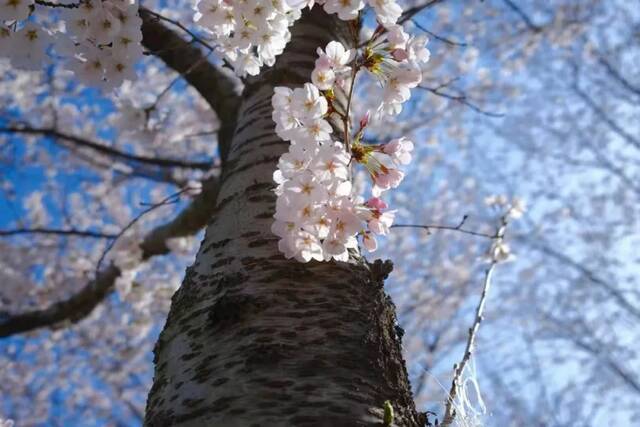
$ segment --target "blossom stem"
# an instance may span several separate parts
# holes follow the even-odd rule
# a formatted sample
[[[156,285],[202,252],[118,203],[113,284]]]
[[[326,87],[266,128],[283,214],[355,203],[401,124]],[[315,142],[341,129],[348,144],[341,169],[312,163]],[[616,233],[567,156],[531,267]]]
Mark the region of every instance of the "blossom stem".
[[[350,152],[350,112],[353,93],[355,82],[359,67],[357,64],[354,64],[352,71],[352,73],[349,91],[347,101],[346,111],[343,117],[344,132],[345,144],[347,152]]]

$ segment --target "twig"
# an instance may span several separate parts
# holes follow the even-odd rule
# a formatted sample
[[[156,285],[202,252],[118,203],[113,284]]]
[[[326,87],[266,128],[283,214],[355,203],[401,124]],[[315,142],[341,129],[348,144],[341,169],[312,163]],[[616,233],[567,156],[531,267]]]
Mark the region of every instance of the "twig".
[[[194,162],[175,159],[155,157],[139,156],[124,152],[112,147],[103,144],[70,134],[66,134],[53,128],[37,128],[25,126],[19,127],[0,127],[0,133],[6,133],[40,135],[53,138],[58,138],[81,147],[89,148],[102,154],[128,161],[162,167],[174,167],[208,170],[212,167],[210,162]]]
[[[25,234],[38,234],[53,235],[74,236],[81,237],[99,238],[114,239],[117,235],[113,234],[89,231],[85,230],[68,229],[64,229],[28,228],[18,228],[20,229],[4,230],[0,230],[0,237],[5,236],[11,236]]]
[[[434,33],[427,29],[416,21],[415,19],[411,19],[412,23],[419,29],[426,33],[435,39],[449,45],[457,47],[466,47],[467,43],[460,42],[456,42],[446,38]]]
[[[604,56],[599,56],[599,62],[615,80],[625,88],[630,91],[636,95],[640,96],[640,87],[634,85],[628,80],[624,77],[612,66],[610,62],[608,62]]]
[[[0,316],[0,338],[30,331],[45,327],[51,328],[63,322],[71,322],[75,323],[86,317],[106,298],[112,293],[117,279],[121,274],[120,269],[112,263],[100,272],[99,276],[94,278],[70,296],[62,300],[51,303],[43,308],[37,308],[19,313]],[[157,226],[147,232],[141,239],[142,256],[141,263],[153,257],[169,253],[170,249],[166,245],[166,241],[171,238],[193,235],[205,226],[216,205],[215,201],[219,190],[219,179],[212,177],[203,182],[202,192],[196,196],[178,215],[168,222]]]
[[[151,205],[128,223],[109,243],[99,258],[95,271],[96,271],[96,277],[98,276],[102,263],[109,252],[118,240],[123,235],[144,216],[156,209],[165,205],[175,203],[183,193],[184,193],[193,189],[189,187],[187,187],[167,197],[158,203]]]
[[[418,88],[429,91],[435,95],[448,99],[455,101],[466,106],[470,108],[476,112],[490,117],[499,118],[506,116],[504,113],[496,113],[485,110],[471,102],[465,94],[459,95],[454,95],[440,91],[439,88],[435,88],[424,86],[418,86]]]
[[[415,6],[404,11],[398,21],[399,26],[400,25],[409,20],[422,11],[443,1],[444,0],[431,0],[419,5]]]
[[[147,116],[147,120],[149,119],[149,115],[152,111],[156,109],[160,101],[172,88],[176,83],[194,71],[199,66],[207,61],[209,56],[213,52],[209,52],[207,55],[203,56],[189,66],[189,68],[183,72],[179,73],[156,97],[153,103],[144,109]]]
[[[463,228],[463,226],[468,218],[468,215],[464,215],[463,218],[459,224],[455,226],[442,225],[430,224],[394,224],[389,228],[417,228],[426,230],[430,235],[432,230],[444,230],[457,231],[466,234],[490,239],[494,239],[498,237],[498,234],[493,235],[486,233],[470,230]]]
[[[454,402],[461,388],[461,384],[462,376],[474,350],[474,346],[479,328],[484,316],[484,312],[487,296],[491,286],[491,281],[494,270],[499,261],[494,251],[492,252],[490,263],[485,272],[481,296],[475,311],[475,317],[471,327],[468,329],[468,337],[463,357],[459,363],[454,364],[454,375],[445,406],[445,412],[441,426],[446,427],[450,426],[453,422],[456,415],[456,411],[454,407]],[[493,238],[496,243],[503,239],[507,224],[507,213],[501,217],[501,224]]]
[[[516,4],[510,0],[503,0],[505,4],[515,12],[523,21],[526,25],[531,31],[538,32],[542,31],[542,27],[535,25],[526,13]]]
[[[171,24],[179,28],[191,37],[193,41],[195,41],[211,51],[213,51],[214,47],[190,30],[180,22],[164,16],[158,13],[148,9],[145,9],[145,12],[151,15],[157,19]]]

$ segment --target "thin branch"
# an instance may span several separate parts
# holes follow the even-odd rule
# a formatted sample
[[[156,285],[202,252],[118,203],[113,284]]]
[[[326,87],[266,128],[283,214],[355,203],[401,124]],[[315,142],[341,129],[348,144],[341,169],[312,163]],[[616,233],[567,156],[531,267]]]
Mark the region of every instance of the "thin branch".
[[[505,4],[517,14],[531,31],[538,32],[542,31],[542,27],[535,24],[533,22],[525,12],[516,4],[511,0],[503,0]]]
[[[29,228],[17,228],[19,229],[4,230],[0,230],[0,237],[30,234],[57,235],[62,236],[83,237],[105,239],[113,239],[118,235],[107,233],[90,231],[86,230],[66,229]]]
[[[579,348],[595,357],[600,363],[605,365],[636,393],[640,393],[640,381],[634,377],[633,372],[629,372],[617,361],[613,359],[612,355],[615,354],[608,345],[597,338],[592,330],[583,320],[579,320],[577,326],[581,327],[578,331],[574,327],[566,324],[548,313],[542,313],[543,318],[553,324],[565,339],[567,339]],[[588,336],[592,337],[590,338],[591,343],[584,339]]]
[[[631,303],[623,294],[620,290],[600,277],[590,269],[581,264],[581,263],[543,243],[539,243],[536,239],[529,239],[523,236],[515,236],[519,241],[544,254],[552,257],[579,272],[587,279],[594,284],[600,287],[608,293],[620,306],[626,310],[637,319],[640,320],[640,308]]]
[[[110,264],[76,293],[64,300],[53,303],[46,308],[33,310],[17,314],[0,314],[0,337],[5,337],[34,330],[43,327],[52,327],[62,322],[76,322],[86,317],[114,290],[116,280],[122,272],[114,264]],[[154,256],[166,254],[171,251],[166,244],[167,239],[192,235],[196,233],[206,225],[215,209],[219,185],[218,178],[211,178],[203,183],[203,191],[193,199],[191,203],[171,221],[163,225],[156,227],[147,233],[140,245],[143,252],[142,261],[146,261]]]
[[[400,25],[409,20],[421,12],[437,4],[442,2],[444,0],[431,0],[419,5],[417,5],[406,10],[402,14],[398,21],[399,26]]]
[[[166,17],[156,12],[149,9],[144,8],[144,13],[148,14],[152,16],[161,21],[169,23],[177,27],[183,31],[191,37],[193,41],[197,42],[210,51],[214,51],[214,46],[210,44],[190,30],[180,22]]]
[[[619,83],[625,88],[636,95],[640,96],[640,87],[634,85],[630,82],[623,76],[602,56],[599,57],[599,62],[615,80]]]
[[[130,221],[115,237],[106,247],[98,261],[96,268],[96,276],[98,275],[101,266],[106,256],[118,240],[122,236],[141,219],[146,215],[160,207],[175,203],[183,193],[191,190],[191,188],[183,188],[183,189],[167,197],[158,203],[152,204],[146,209]]]
[[[453,41],[434,33],[427,29],[416,21],[415,19],[411,19],[412,22],[417,28],[426,33],[433,38],[446,44],[457,47],[466,47],[467,43]]]
[[[428,91],[436,95],[444,98],[449,99],[464,105],[470,108],[474,111],[481,114],[491,117],[498,118],[504,117],[506,115],[503,113],[496,113],[485,110],[472,103],[465,94],[459,95],[454,95],[447,93],[443,92],[438,88],[434,88],[420,85],[418,88]]]
[[[463,372],[472,355],[478,330],[483,318],[484,309],[486,302],[486,298],[491,285],[491,279],[498,261],[492,260],[490,266],[485,270],[485,274],[481,296],[476,309],[475,318],[471,327],[468,332],[469,333],[463,357],[459,363],[454,365],[454,375],[445,406],[445,412],[441,427],[447,427],[451,425],[455,418],[456,414],[453,404],[461,387],[461,381]]]
[[[162,98],[174,87],[176,83],[184,78],[202,64],[208,61],[208,58],[211,52],[205,56],[203,56],[195,62],[187,69],[174,78],[156,97],[152,104],[145,108],[145,112],[147,117],[147,121],[148,121],[150,113],[157,108],[158,105]]]
[[[468,337],[463,357],[461,361],[454,365],[454,375],[445,406],[445,411],[442,423],[442,427],[449,427],[453,422],[456,416],[456,412],[454,403],[462,386],[461,383],[464,371],[471,358],[474,348],[477,335],[480,325],[484,318],[484,312],[487,296],[491,286],[491,281],[495,268],[499,261],[495,252],[492,252],[490,263],[485,272],[481,296],[476,307],[474,321],[468,331]],[[507,213],[501,219],[501,223],[495,234],[494,242],[498,243],[503,240],[507,224]]]
[[[605,123],[617,134],[636,148],[640,149],[640,140],[636,138],[627,132],[611,118],[608,115],[588,94],[581,89],[577,82],[573,86],[573,90],[587,105],[591,109],[599,116],[601,120]]]
[[[162,167],[172,167],[187,168],[205,170],[209,170],[212,166],[211,162],[193,162],[167,158],[139,156],[127,153],[111,147],[77,136],[64,133],[52,128],[39,128],[23,126],[16,126],[12,127],[4,127],[0,128],[0,133],[8,133],[38,135],[61,139],[83,148],[89,148],[102,154],[128,161]]]
[[[240,97],[237,91],[237,80],[208,61],[200,61],[205,55],[201,50],[172,30],[166,27],[162,22],[167,22],[181,29],[186,28],[178,22],[164,17],[144,7],[139,7],[140,15],[143,21],[142,28],[143,37],[142,44],[168,66],[178,73],[184,76],[186,82],[199,92],[215,112],[220,122],[220,127],[218,133],[218,142],[221,160],[225,159],[229,149],[231,140],[235,129]],[[176,49],[166,50],[166,46],[178,46]],[[198,37],[187,29],[186,33],[193,37]],[[207,49],[212,48],[208,43],[204,42]],[[193,69],[191,68],[195,63],[200,64]]]
[[[468,218],[468,215],[464,215],[463,218],[459,224],[454,226],[443,225],[429,224],[394,224],[389,228],[415,228],[422,229],[426,230],[429,235],[432,230],[445,230],[461,232],[461,233],[476,236],[490,239],[494,239],[498,237],[497,235],[493,235],[481,232],[470,230],[463,228],[463,226]]]

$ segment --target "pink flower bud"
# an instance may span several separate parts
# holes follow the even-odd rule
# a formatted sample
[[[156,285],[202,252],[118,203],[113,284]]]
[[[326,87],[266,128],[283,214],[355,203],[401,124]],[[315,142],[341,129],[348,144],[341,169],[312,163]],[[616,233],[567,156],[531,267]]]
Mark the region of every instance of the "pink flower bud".
[[[365,128],[368,124],[370,117],[370,111],[367,111],[364,117],[362,118],[361,119],[359,124],[361,129]]]
[[[365,202],[365,205],[370,208],[377,210],[383,210],[387,208],[388,206],[383,200],[377,197],[373,197],[371,198]]]
[[[394,49],[391,53],[392,56],[396,61],[401,62],[407,59],[408,59],[408,55],[405,49]]]

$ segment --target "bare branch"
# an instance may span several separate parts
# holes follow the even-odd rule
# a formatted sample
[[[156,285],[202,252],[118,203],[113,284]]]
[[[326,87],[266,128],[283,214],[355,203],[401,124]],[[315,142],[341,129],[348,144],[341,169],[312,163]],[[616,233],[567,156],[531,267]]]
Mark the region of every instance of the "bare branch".
[[[96,306],[102,302],[114,289],[116,279],[120,276],[121,272],[115,265],[111,264],[102,270],[83,288],[67,299],[52,304],[48,307],[14,315],[0,316],[0,337],[6,337],[44,327],[51,327],[62,322],[77,322],[90,314]],[[219,182],[217,178],[212,178],[203,183],[203,191],[174,219],[170,222],[152,229],[145,237],[140,245],[143,251],[142,261],[145,261],[154,256],[166,254],[170,251],[166,244],[167,239],[192,235],[204,227],[214,211],[219,187]]]
[[[116,237],[116,234],[97,232],[84,230],[68,229],[58,229],[36,228],[17,228],[19,229],[4,230],[0,230],[0,237],[20,235],[30,235],[35,234],[80,237],[84,237],[104,239],[112,239]]]
[[[446,44],[457,47],[464,47],[468,45],[466,43],[453,41],[434,33],[427,29],[415,20],[415,19],[411,19],[412,22],[417,28],[426,33],[433,38]]]
[[[634,85],[630,82],[623,76],[608,62],[604,56],[600,56],[599,62],[615,80],[619,83],[625,88],[636,95],[640,96],[640,87]]]
[[[400,25],[409,20],[421,12],[437,4],[442,2],[444,0],[429,0],[424,3],[410,8],[404,11],[398,21]]]
[[[52,128],[39,128],[24,126],[16,126],[12,127],[4,127],[0,128],[0,133],[26,134],[47,136],[64,140],[80,147],[92,149],[101,154],[110,156],[121,160],[162,167],[173,167],[208,170],[212,167],[212,162],[193,162],[167,158],[139,156],[127,153],[111,147],[77,136],[64,133]]]
[[[608,346],[599,339],[595,337],[592,330],[582,321],[578,321],[577,326],[571,326],[560,320],[548,313],[542,313],[542,315],[545,320],[553,324],[562,337],[573,343],[577,347],[593,356],[603,365],[607,367],[635,392],[640,394],[640,382],[634,377],[633,373],[628,371],[624,366],[613,358],[613,354]],[[574,329],[579,326],[578,330]],[[587,337],[591,337],[588,341]]]
[[[542,31],[542,27],[535,24],[533,22],[527,14],[516,4],[511,0],[503,0],[506,5],[519,16],[529,29],[534,32],[538,32]]]
[[[106,247],[98,261],[96,268],[96,276],[99,273],[101,265],[109,251],[112,249],[118,239],[122,236],[141,219],[147,214],[160,207],[177,202],[182,194],[192,189],[189,188],[184,188],[184,189],[167,197],[158,203],[151,204],[150,206],[134,218],[124,227]]]
[[[524,243],[546,255],[550,256],[579,272],[591,282],[604,290],[623,308],[636,318],[640,320],[640,308],[631,303],[620,290],[600,277],[591,270],[572,258],[535,239],[529,239],[522,236],[514,237]]]
[[[463,226],[468,218],[466,214],[459,224],[455,226],[440,225],[432,224],[394,224],[389,228],[417,228],[426,230],[428,234],[431,234],[431,230],[444,230],[457,231],[462,233],[475,236],[493,239],[497,238],[498,236],[466,229]]]
[[[606,124],[617,134],[636,148],[640,150],[640,140],[636,138],[627,132],[611,118],[608,115],[589,95],[580,88],[577,82],[573,86],[573,90],[587,105],[590,109],[594,111],[601,120]]]
[[[454,95],[447,93],[441,91],[440,88],[435,88],[424,86],[418,86],[418,88],[428,91],[438,96],[457,102],[466,106],[470,108],[474,111],[481,114],[491,117],[498,118],[504,117],[506,115],[503,113],[496,113],[485,110],[471,102],[466,95],[467,94]]]
[[[467,365],[471,358],[474,348],[476,337],[481,323],[484,317],[484,310],[488,293],[491,285],[491,281],[494,270],[499,261],[495,253],[492,253],[490,263],[485,272],[483,283],[482,292],[475,311],[474,321],[468,331],[468,337],[464,353],[460,362],[454,365],[454,375],[445,406],[445,412],[442,423],[442,427],[449,427],[453,422],[456,415],[456,411],[454,407],[454,403],[461,389],[461,384],[462,376]],[[501,223],[495,234],[494,239],[497,243],[503,239],[507,224],[507,213],[501,219]]]
[[[144,46],[176,72],[184,76],[185,80],[198,91],[216,113],[221,123],[218,136],[221,160],[225,159],[235,127],[237,111],[240,103],[240,97],[236,91],[236,81],[229,75],[208,61],[201,61],[205,54],[197,47],[164,25],[162,21],[175,25],[202,45],[203,41],[177,21],[173,21],[141,6],[140,15],[143,21],[142,29]],[[208,43],[204,42],[207,49],[214,49]],[[166,49],[167,46],[175,46],[175,49]],[[194,64],[200,64],[193,69],[190,69]]]

